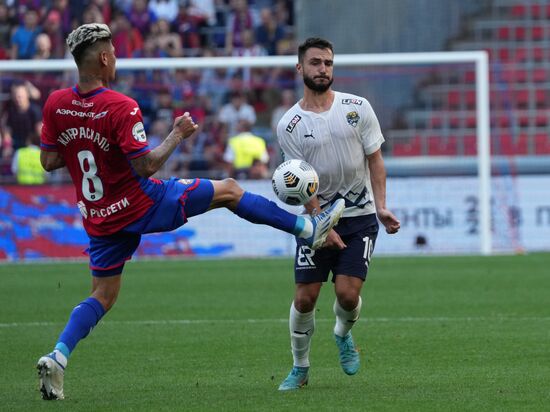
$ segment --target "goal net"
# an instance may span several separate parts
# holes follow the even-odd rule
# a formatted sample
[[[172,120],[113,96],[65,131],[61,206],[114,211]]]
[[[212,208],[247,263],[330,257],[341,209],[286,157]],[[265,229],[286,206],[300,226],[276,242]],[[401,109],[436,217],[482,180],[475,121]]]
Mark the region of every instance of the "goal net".
[[[387,203],[402,221],[402,230],[398,236],[388,236],[381,230],[376,253],[399,254],[434,253],[452,254],[473,253],[489,254],[495,251],[513,251],[524,247],[514,217],[521,187],[517,186],[517,176],[510,172],[491,178],[488,57],[484,51],[350,55],[336,55],[334,89],[364,96],[371,102],[383,128],[386,141],[383,149],[388,174]],[[202,126],[200,131],[176,152],[158,176],[223,178],[228,175],[223,159],[224,146],[233,125],[221,120],[220,112],[233,94],[240,94],[255,111],[253,132],[266,140],[270,149],[270,171],[281,161],[273,128],[278,116],[300,97],[302,82],[295,75],[296,56],[271,56],[267,57],[160,59],[118,59],[117,78],[111,87],[136,99],[144,115],[149,143],[154,146],[169,132],[166,121],[188,110]],[[178,232],[145,243],[140,250],[141,255],[264,256],[293,254],[293,239],[289,236],[243,222],[224,211],[215,211],[191,221]],[[7,61],[0,66],[4,83],[23,78],[32,82],[42,93],[42,100],[55,88],[73,86],[76,82],[76,66],[69,60]],[[242,182],[245,187],[274,199],[269,179]],[[50,178],[50,184],[59,186],[67,179],[66,175],[59,173]],[[9,97],[4,86],[4,100]]]

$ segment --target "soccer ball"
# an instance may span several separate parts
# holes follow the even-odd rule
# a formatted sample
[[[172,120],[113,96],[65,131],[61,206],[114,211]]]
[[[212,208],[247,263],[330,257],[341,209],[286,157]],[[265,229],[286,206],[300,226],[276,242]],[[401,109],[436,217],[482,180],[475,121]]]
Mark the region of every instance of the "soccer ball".
[[[308,163],[302,160],[295,159],[291,159],[279,165],[274,172],[272,179],[272,186],[275,193],[280,200],[289,205],[303,205],[309,201],[318,191],[319,183],[318,175],[313,167]]]

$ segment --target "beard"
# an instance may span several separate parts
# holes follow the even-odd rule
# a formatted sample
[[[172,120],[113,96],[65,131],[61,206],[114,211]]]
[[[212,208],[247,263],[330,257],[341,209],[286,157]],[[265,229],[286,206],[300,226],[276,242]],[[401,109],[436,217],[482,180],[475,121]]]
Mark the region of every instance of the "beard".
[[[313,78],[303,75],[303,79],[305,86],[315,92],[321,93],[325,92],[329,89],[333,82],[333,78],[330,78],[328,82],[326,83],[316,83]]]

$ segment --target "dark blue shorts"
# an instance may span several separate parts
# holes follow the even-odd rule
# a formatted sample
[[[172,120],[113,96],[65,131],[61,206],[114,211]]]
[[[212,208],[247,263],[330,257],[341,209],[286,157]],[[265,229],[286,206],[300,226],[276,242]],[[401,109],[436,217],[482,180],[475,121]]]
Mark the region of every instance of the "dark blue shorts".
[[[313,250],[308,247],[302,239],[297,238],[295,261],[295,283],[307,283],[326,282],[331,271],[333,283],[336,275],[347,275],[357,277],[365,280],[378,232],[378,222],[375,214],[357,217],[341,218],[335,229],[347,246],[344,250],[324,248]]]
[[[162,180],[165,192],[160,200],[154,203],[144,216],[113,235],[96,237],[90,235],[90,245],[87,251],[90,258],[90,267],[93,276],[102,277],[117,275],[122,272],[125,262],[130,259],[139,246],[142,234],[171,231],[183,225],[189,217],[198,215],[207,211],[211,203],[214,192],[211,180],[202,179],[186,180],[184,184],[178,179]]]

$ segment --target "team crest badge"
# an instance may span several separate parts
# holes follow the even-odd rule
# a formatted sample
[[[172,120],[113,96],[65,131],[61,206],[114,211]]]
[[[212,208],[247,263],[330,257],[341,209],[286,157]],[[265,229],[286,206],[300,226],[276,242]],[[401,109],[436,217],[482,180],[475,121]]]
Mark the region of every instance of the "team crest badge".
[[[356,111],[352,111],[352,112],[347,113],[346,117],[348,124],[349,124],[353,127],[356,127],[360,118],[357,112]]]

